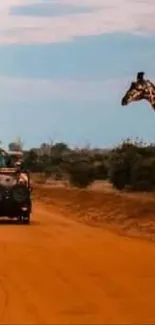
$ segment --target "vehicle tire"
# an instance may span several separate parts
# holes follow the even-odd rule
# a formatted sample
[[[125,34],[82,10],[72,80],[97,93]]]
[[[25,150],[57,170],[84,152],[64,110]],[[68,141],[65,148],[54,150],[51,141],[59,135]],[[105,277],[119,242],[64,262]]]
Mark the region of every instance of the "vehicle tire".
[[[13,200],[17,203],[21,203],[19,204],[26,202],[29,198],[29,192],[28,188],[24,185],[22,184],[19,184],[15,185],[12,189],[12,196]]]
[[[0,202],[4,200],[3,199],[5,191],[5,187],[2,185],[0,185]]]
[[[23,222],[22,217],[20,216],[18,216],[17,219],[18,224],[22,224]]]
[[[27,218],[23,219],[23,224],[26,225],[30,224],[30,218]]]
[[[24,214],[24,216],[23,223],[26,224],[30,224],[30,212],[28,212]]]
[[[27,225],[30,224],[30,215],[28,212],[27,214],[21,215],[18,217],[18,222],[21,224]]]

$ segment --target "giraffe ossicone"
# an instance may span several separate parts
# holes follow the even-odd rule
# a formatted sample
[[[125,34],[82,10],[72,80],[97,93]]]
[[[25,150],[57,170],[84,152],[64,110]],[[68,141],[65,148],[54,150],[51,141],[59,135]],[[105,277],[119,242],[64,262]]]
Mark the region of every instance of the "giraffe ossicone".
[[[122,98],[121,103],[123,106],[127,105],[132,102],[143,100],[147,100],[150,104],[151,106],[154,110],[155,112],[155,85],[149,80],[144,78],[145,73],[143,72],[138,72],[137,74],[136,81],[131,82],[129,89],[127,90],[125,94]]]

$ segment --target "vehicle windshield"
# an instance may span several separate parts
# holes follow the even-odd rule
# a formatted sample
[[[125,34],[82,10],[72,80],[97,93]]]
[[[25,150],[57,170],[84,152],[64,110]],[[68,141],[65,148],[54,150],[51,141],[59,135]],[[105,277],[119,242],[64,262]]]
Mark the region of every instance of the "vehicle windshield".
[[[18,157],[14,155],[8,155],[7,160],[7,167],[13,168],[17,166],[18,165],[16,165],[18,161]]]
[[[0,154],[0,168],[4,168],[8,166],[7,165],[6,157],[3,156],[5,155]]]
[[[6,154],[2,152],[0,152],[0,168],[15,168],[20,166],[22,162],[22,160],[21,155],[13,153]]]

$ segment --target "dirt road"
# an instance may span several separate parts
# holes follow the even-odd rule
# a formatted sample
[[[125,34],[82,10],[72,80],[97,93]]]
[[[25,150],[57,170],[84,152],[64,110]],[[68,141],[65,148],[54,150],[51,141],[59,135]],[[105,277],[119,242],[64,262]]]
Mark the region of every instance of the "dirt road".
[[[155,244],[144,240],[122,237],[102,229],[89,227],[63,217],[50,209],[46,209],[42,203],[35,203],[32,225],[28,226],[1,224],[0,229],[0,324],[7,324],[118,324],[140,324],[155,323]]]

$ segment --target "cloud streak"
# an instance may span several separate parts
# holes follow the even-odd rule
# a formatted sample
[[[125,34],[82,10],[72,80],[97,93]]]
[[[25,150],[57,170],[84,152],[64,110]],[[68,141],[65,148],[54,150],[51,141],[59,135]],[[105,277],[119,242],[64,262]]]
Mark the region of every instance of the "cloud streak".
[[[71,5],[60,3],[55,3],[55,1],[51,1],[53,2],[39,3],[22,6],[15,6],[11,7],[10,13],[13,15],[21,16],[21,15],[25,16],[29,16],[36,17],[34,16],[43,17],[55,17],[68,16],[72,14],[88,13],[98,9],[99,8],[94,8],[87,6],[86,7],[80,6]]]
[[[0,0],[0,43],[9,44],[18,43],[22,44],[39,43],[64,42],[73,40],[76,37],[91,35],[97,35],[107,33],[118,33],[120,32],[145,34],[154,33],[155,31],[154,17],[155,13],[155,0],[103,0],[77,0],[61,0],[53,1],[56,5],[71,6],[77,8],[88,7],[91,9],[99,8],[98,9],[88,13],[71,14],[64,16],[51,17],[21,16],[15,16],[11,14],[12,8],[16,6],[24,6],[30,4],[41,3],[46,5],[47,1],[43,1],[9,0]]]
[[[16,78],[0,77],[0,102],[13,102],[38,101],[63,100],[84,102],[89,101],[109,101],[109,91],[112,95],[114,101],[119,97],[122,90],[123,86],[127,81],[123,79],[111,79],[104,81],[92,82],[77,80],[72,80],[68,81],[64,80],[35,79],[26,79]]]

